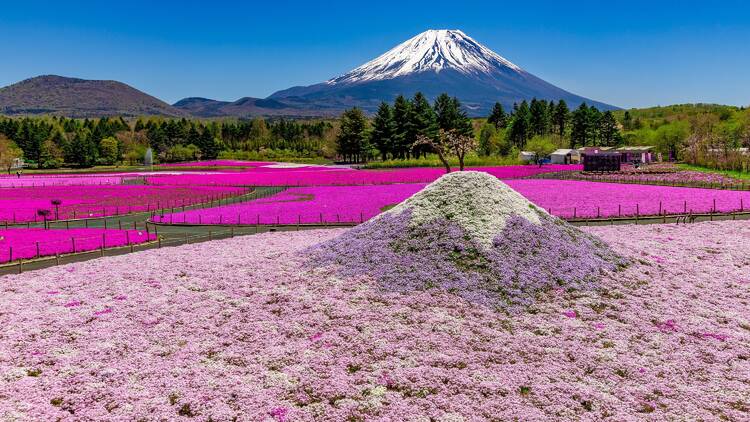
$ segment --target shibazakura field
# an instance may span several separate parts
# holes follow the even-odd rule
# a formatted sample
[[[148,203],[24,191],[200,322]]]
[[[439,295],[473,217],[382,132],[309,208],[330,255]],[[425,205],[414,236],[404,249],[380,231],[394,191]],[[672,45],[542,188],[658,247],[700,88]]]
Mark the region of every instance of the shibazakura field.
[[[742,420],[750,419],[750,258],[750,225],[747,220],[688,224],[620,225],[577,229],[557,217],[609,217],[659,214],[744,212],[750,205],[748,191],[533,178],[541,172],[577,172],[581,168],[524,166],[481,169],[442,177],[433,169],[374,171],[251,163],[193,164],[164,174],[143,172],[145,187],[102,183],[100,199],[94,178],[116,175],[56,176],[57,185],[0,188],[17,207],[24,197],[17,189],[35,189],[29,208],[48,207],[44,219],[54,219],[60,185],[70,189],[62,205],[76,200],[74,192],[87,192],[84,204],[97,208],[109,201],[137,205],[126,198],[154,198],[142,190],[164,188],[166,204],[157,213],[146,199],[146,218],[169,224],[280,224],[352,222],[357,227],[262,234],[103,258],[0,278],[0,420],[267,420],[271,421],[322,420]],[[69,249],[75,235],[90,237],[91,248],[153,240],[153,233],[80,232],[12,226],[0,230],[0,251],[21,240],[32,244],[45,235]],[[242,195],[260,186],[290,186],[271,196],[237,203],[182,211],[179,201]]]

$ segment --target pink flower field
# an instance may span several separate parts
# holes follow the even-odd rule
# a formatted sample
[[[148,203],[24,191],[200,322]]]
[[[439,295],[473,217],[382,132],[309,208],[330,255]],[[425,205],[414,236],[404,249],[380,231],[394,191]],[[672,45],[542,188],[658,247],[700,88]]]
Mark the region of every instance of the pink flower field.
[[[94,185],[98,186],[105,185],[117,185],[122,184],[123,176],[104,174],[100,175],[82,174],[78,175],[70,174],[72,175],[35,175],[31,176],[25,175],[19,178],[14,175],[6,175],[0,176],[0,188],[29,187],[42,187],[59,186],[82,185]]]
[[[555,291],[551,298],[516,313],[502,313],[440,289],[392,292],[366,276],[342,279],[332,267],[309,269],[300,251],[341,234],[344,230],[274,233],[143,252],[4,277],[0,287],[0,418],[7,420],[258,420],[281,421],[334,420],[646,420],[747,420],[750,414],[750,319],[747,308],[750,297],[750,223],[744,221],[652,226],[618,226],[587,229],[633,261],[626,270],[605,274],[597,290]]]
[[[507,184],[533,202],[556,216],[567,218],[578,217],[608,217],[646,215],[659,215],[660,213],[679,214],[687,212],[699,213],[748,211],[750,207],[750,191],[739,191],[662,186],[623,184],[562,180],[507,180]]]
[[[211,174],[189,174],[170,176],[154,176],[148,178],[149,183],[163,185],[206,185],[229,186],[314,186],[337,185],[372,185],[402,183],[430,183],[445,173],[442,168],[413,168],[390,170],[356,170],[347,168],[314,166],[291,168],[279,168],[266,166],[238,172],[227,172]],[[582,170],[582,165],[547,165],[540,167],[533,165],[519,165],[517,166],[505,166],[472,168],[472,170],[483,171],[502,179],[511,179],[529,177],[540,173]]]
[[[38,210],[45,209],[50,211],[49,219],[64,219],[97,217],[124,214],[130,212],[152,211],[160,208],[175,207],[206,202],[214,198],[239,195],[245,193],[246,189],[240,188],[201,186],[192,187],[180,186],[154,186],[132,185],[99,186],[72,185],[66,186],[29,187],[6,189],[0,188],[0,221],[11,223],[21,223],[29,221],[42,221],[43,217],[37,215]],[[57,208],[50,201],[60,200],[61,204]]]
[[[538,179],[504,180],[508,185],[539,206],[562,218],[580,218],[644,216],[690,212],[696,213],[749,211],[750,207],[750,192],[739,191],[661,186],[621,184],[579,181]],[[390,184],[365,186],[326,186],[291,188],[271,197],[232,205],[154,216],[153,222],[168,224],[259,224],[263,225],[284,224],[313,224],[358,223],[369,219],[378,214],[387,206],[397,204],[424,188],[425,184]]]
[[[384,207],[399,203],[423,188],[425,184],[391,184],[389,185],[355,186],[325,186],[298,188],[291,188],[271,197],[230,205],[155,216],[152,221],[159,223],[176,224],[308,224],[335,223],[360,223],[380,213]]]
[[[58,229],[38,229],[34,228],[28,229],[0,229],[0,263],[6,263],[13,260],[22,259],[28,259],[37,257],[88,251],[100,249],[101,247],[110,248],[142,243],[156,239],[156,235],[137,230],[73,229],[68,230]]]

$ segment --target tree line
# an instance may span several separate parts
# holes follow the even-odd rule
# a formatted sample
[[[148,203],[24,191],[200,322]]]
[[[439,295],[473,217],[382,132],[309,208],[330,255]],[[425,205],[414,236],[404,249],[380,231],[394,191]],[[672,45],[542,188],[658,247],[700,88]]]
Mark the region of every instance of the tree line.
[[[179,119],[149,118],[127,121],[123,118],[73,119],[62,117],[33,117],[16,118],[0,117],[0,160],[4,164],[19,156],[41,168],[55,168],[65,165],[87,167],[95,165],[110,165],[123,162],[132,164],[141,163],[147,148],[152,148],[158,160],[164,162],[216,158],[221,155],[230,156],[237,155],[244,158],[273,159],[289,156],[294,157],[313,157],[322,156],[332,149],[334,126],[328,121],[296,121],[280,119],[265,119],[214,121]]]
[[[360,109],[353,108],[344,113],[341,120],[341,130],[337,139],[337,152],[340,159],[351,162],[366,161],[376,156],[384,161],[389,159],[402,160],[421,157],[436,150],[426,142],[416,143],[420,135],[437,141],[440,131],[476,136],[477,140],[475,151],[479,156],[517,156],[519,151],[530,149],[541,156],[557,148],[576,148],[589,145],[620,146],[623,140],[618,123],[611,111],[600,112],[596,107],[583,104],[571,112],[563,99],[558,102],[534,99],[517,103],[507,113],[500,103],[496,103],[485,123],[476,134],[471,120],[467,116],[458,99],[442,93],[431,106],[423,94],[417,92],[411,100],[399,95],[393,103],[382,102],[370,123]]]
[[[740,107],[709,104],[683,104],[667,106],[616,111],[617,118],[622,124],[624,141],[629,144],[655,146],[657,151],[666,159],[682,161],[699,166],[723,170],[750,172],[750,109]]]

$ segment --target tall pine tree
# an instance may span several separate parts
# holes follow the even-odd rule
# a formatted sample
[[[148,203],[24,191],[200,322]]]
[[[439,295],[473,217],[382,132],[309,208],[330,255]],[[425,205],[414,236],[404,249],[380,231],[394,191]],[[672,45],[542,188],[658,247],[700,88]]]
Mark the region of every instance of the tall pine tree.
[[[410,139],[412,133],[411,110],[411,104],[404,96],[400,95],[394,100],[393,117],[395,130],[394,137],[393,154],[395,158],[404,159],[408,155],[413,143]]]
[[[392,108],[388,103],[382,102],[373,120],[373,128],[370,134],[370,143],[377,148],[383,161],[387,160],[388,154],[393,152],[395,129],[395,125]]]
[[[507,126],[507,122],[508,118],[503,108],[502,103],[496,102],[490,115],[487,120],[488,123],[494,125],[495,129],[505,128]]]
[[[514,113],[513,119],[511,121],[509,129],[509,138],[512,144],[520,149],[524,148],[528,140],[531,136],[530,117],[530,113],[528,103],[524,100],[517,108]]]
[[[570,112],[565,101],[562,98],[558,103],[556,107],[554,107],[553,115],[552,119],[555,133],[562,139],[566,136],[565,135],[569,119],[570,119]]]
[[[411,128],[411,135],[409,140],[413,145],[416,141],[418,135],[430,137],[436,136],[437,130],[436,117],[434,112],[427,99],[421,92],[417,92],[411,102],[410,114]],[[429,149],[424,146],[416,146],[413,149],[414,156],[418,157],[423,154],[426,155]]]
[[[599,122],[599,136],[601,145],[614,147],[619,146],[622,142],[622,136],[613,113],[610,111],[606,111],[602,116]]]

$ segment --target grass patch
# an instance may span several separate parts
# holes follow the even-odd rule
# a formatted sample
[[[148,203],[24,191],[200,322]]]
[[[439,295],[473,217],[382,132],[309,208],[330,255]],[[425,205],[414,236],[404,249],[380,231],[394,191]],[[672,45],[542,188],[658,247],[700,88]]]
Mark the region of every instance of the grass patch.
[[[401,168],[422,167],[443,167],[443,165],[436,155],[432,154],[424,158],[401,160],[391,160],[370,162],[362,167],[369,169]],[[522,163],[515,157],[505,157],[495,156],[481,157],[473,155],[465,157],[465,164],[467,167],[488,166],[517,165]],[[448,160],[452,167],[458,167],[458,159],[452,158]]]
[[[698,172],[719,174],[738,179],[750,180],[750,172],[745,172],[734,170],[726,170],[714,169],[695,165],[687,164],[678,164],[678,167],[684,170],[698,171]]]

